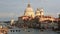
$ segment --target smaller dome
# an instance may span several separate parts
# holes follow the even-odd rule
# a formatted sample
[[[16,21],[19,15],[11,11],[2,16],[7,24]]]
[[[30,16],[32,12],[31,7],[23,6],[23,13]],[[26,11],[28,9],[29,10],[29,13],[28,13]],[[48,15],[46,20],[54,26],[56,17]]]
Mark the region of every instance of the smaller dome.
[[[40,16],[40,11],[37,7],[37,10],[35,14],[37,15],[35,16]]]
[[[39,11],[38,7],[36,13],[40,13],[40,9]]]

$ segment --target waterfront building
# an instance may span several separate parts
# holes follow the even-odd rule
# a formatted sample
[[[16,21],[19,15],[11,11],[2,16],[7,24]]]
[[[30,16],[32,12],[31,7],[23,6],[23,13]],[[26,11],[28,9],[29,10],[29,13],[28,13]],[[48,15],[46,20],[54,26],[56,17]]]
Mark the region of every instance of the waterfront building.
[[[50,25],[48,27],[49,22],[52,26],[51,22],[52,23],[57,23],[58,20],[59,22],[59,18],[56,18],[52,16],[45,16],[44,13],[44,9],[42,8],[39,9],[38,7],[36,11],[34,11],[30,4],[27,4],[27,7],[24,12],[24,15],[23,15],[19,17],[18,18],[18,23],[22,24],[21,23],[23,24],[24,22],[24,24],[29,26],[34,24],[36,27],[37,25],[35,24],[40,24],[39,25],[40,28],[41,24],[44,25],[45,28],[46,24],[48,28]],[[54,25],[54,27],[55,27],[55,26]]]
[[[43,8],[37,9],[35,13],[34,12],[34,11],[31,6],[32,5],[28,4],[26,9],[25,10],[24,15],[20,17],[24,20],[28,20],[26,19],[32,20],[30,19],[37,17],[35,16],[39,16],[39,21],[52,20],[50,21],[54,20],[54,17],[48,16],[44,16],[44,9]],[[19,17],[18,20],[20,20]]]

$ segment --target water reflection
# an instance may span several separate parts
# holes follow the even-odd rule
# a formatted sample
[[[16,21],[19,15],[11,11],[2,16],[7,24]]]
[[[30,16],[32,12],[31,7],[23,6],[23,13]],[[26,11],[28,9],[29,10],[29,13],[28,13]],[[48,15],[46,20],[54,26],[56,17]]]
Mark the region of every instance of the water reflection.
[[[26,29],[26,31],[25,31],[21,29],[16,30],[18,29],[13,29],[15,30],[11,30],[7,33],[10,34],[60,34],[60,33],[59,33],[52,31],[46,30],[42,31],[38,29]]]

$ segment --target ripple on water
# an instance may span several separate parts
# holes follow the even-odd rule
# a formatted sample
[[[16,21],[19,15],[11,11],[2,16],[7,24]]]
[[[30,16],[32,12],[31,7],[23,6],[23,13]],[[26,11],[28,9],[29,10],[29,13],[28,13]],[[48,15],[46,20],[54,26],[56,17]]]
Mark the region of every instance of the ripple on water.
[[[20,29],[20,32],[15,32],[17,31],[13,32],[8,32],[8,34],[60,34],[60,33],[57,33],[53,31],[41,31],[38,29],[26,29],[26,31],[25,31],[22,29]],[[14,30],[16,30],[15,28]]]

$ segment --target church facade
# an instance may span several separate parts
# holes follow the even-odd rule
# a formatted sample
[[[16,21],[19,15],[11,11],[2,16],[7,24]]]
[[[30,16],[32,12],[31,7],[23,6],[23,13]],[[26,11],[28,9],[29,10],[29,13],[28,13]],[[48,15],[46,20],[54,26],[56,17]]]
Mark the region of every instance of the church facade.
[[[20,17],[18,17],[18,19],[19,23],[21,19],[22,21],[25,20],[29,20],[33,19],[37,17],[39,18],[39,20],[38,18],[39,22],[44,21],[49,21],[47,20],[51,21],[57,21],[58,20],[58,19],[51,16],[44,16],[44,9],[42,8],[39,9],[38,7],[36,11],[34,11],[30,4],[28,4],[27,7],[24,12],[24,15]],[[56,20],[56,19],[57,19],[57,20]]]

